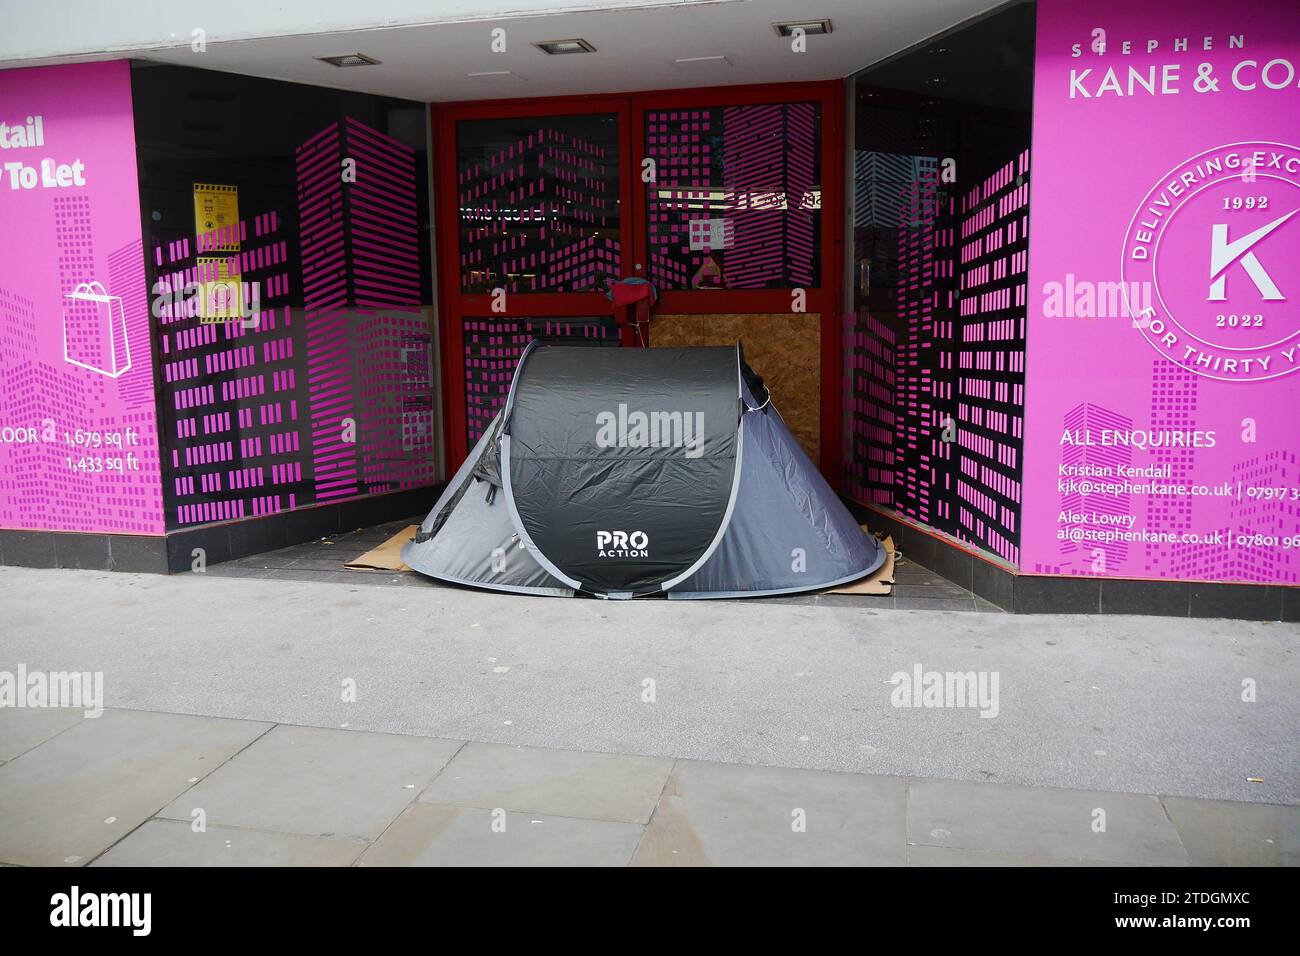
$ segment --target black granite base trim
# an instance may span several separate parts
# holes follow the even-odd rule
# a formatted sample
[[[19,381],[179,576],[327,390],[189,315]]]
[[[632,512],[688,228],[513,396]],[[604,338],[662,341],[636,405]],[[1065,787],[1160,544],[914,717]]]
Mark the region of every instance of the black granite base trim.
[[[116,570],[167,573],[166,543],[164,536],[37,531],[0,530],[0,565],[40,568],[66,568],[96,570]]]
[[[1012,613],[1027,614],[1068,613],[1073,614],[1101,614],[1101,579],[1085,577],[1048,577],[1015,575]]]
[[[66,533],[57,535],[54,540],[57,566],[63,568],[98,570],[108,570],[110,565],[109,535],[89,533]]]
[[[1004,569],[985,561],[974,559],[973,564],[973,573],[972,590],[979,597],[1005,610],[1010,610],[1013,606],[1014,589],[1017,576]]]
[[[109,535],[109,569],[122,572],[167,574],[169,569],[167,544],[165,538],[150,536]]]
[[[1282,620],[1288,622],[1300,622],[1300,588],[1283,588],[1283,599]]]
[[[231,550],[230,525],[208,525],[172,532],[167,535],[167,570],[173,573],[188,571],[230,560],[236,556]],[[269,519],[253,519],[259,524]]]
[[[336,503],[311,506],[296,511],[251,519],[186,528],[157,536],[13,530],[0,529],[0,565],[42,568],[70,568],[165,574],[192,571],[199,561],[209,565],[428,512],[443,487],[436,485]]]
[[[1119,614],[1300,622],[1300,588],[1283,586],[1118,579],[1084,576],[1027,575],[1006,569],[934,534],[929,534],[885,512],[845,498],[845,504],[859,522],[892,536],[901,555],[953,582],[997,606],[1017,614],[1054,613]]]
[[[40,568],[53,568],[58,566],[55,540],[56,534],[52,532],[19,530],[0,530],[0,564]]]
[[[960,586],[967,591],[973,591],[974,583],[974,564],[983,562],[970,552],[951,546],[939,539],[932,539],[934,543],[934,553],[929,567],[937,573]],[[1002,570],[994,567],[995,572]],[[1006,575],[1010,572],[1002,571]]]
[[[202,549],[201,559],[208,565],[283,548],[313,540],[427,512],[433,505],[444,486],[439,484],[334,503],[317,505],[265,517],[185,529],[168,534],[168,559],[171,572],[176,573],[193,570],[199,558],[195,549]]]
[[[1121,579],[1098,579],[1100,583],[1100,594],[1101,606],[1104,613],[1188,617],[1190,613],[1190,583],[1175,581],[1163,582]]]
[[[1283,620],[1284,592],[1291,589],[1275,586],[1239,584],[1206,584],[1196,583],[1189,585],[1190,603],[1190,616],[1202,618],[1228,618],[1249,620],[1278,621]]]

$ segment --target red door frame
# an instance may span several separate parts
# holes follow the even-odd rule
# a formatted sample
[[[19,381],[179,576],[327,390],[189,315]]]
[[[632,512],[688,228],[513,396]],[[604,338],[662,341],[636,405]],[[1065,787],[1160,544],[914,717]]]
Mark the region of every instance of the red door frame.
[[[448,476],[467,456],[463,331],[464,317],[492,315],[489,295],[463,293],[460,289],[458,192],[455,131],[457,120],[615,112],[620,118],[620,226],[624,277],[637,274],[634,264],[648,261],[644,223],[645,187],[633,158],[645,155],[644,115],[648,110],[697,108],[811,100],[821,102],[822,199],[820,285],[806,290],[806,310],[821,315],[820,469],[834,488],[839,488],[841,477],[842,287],[845,198],[844,191],[844,97],[842,81],[650,91],[631,94],[480,101],[431,105],[434,152],[434,208],[444,428]],[[791,290],[662,291],[656,310],[665,314],[736,313],[789,313]],[[594,315],[610,312],[604,293],[511,293],[500,317]]]
[[[629,117],[628,97],[567,97],[559,98],[441,104],[433,104],[432,124],[434,135],[434,209],[443,405],[443,422],[448,478],[467,455],[463,321],[466,316],[492,316],[497,317],[602,315],[611,311],[604,293],[511,293],[505,297],[505,312],[492,313],[490,295],[461,292],[459,260],[459,221],[455,126],[458,120],[596,113],[619,114],[620,229],[625,249],[629,227],[626,213],[631,207]]]

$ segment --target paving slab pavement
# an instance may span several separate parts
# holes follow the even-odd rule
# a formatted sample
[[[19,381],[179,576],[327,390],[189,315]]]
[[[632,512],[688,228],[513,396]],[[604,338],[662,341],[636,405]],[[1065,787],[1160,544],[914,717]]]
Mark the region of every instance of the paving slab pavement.
[[[187,866],[220,867],[267,866],[351,866],[370,845],[363,841],[307,836],[298,833],[268,832],[238,827],[210,826],[196,832],[190,822],[152,818],[92,862],[93,867]]]
[[[1263,866],[1300,866],[1300,813],[1293,807],[1165,797],[1162,802],[1188,854],[1189,863],[1194,865]]]
[[[406,809],[383,836],[361,856],[358,866],[625,866],[631,858],[644,831],[641,825],[602,820],[508,812],[503,809],[487,809],[417,803]]]
[[[1009,853],[1031,858],[1049,858],[1067,861],[1092,860],[1115,864],[1171,866],[1188,864],[1188,855],[1157,796],[1126,794],[1002,786],[962,781],[917,780],[909,786],[909,843],[916,846]]]
[[[0,668],[101,671],[108,706],[533,747],[845,772],[1281,804],[1300,803],[1300,625],[1112,616],[1048,616],[873,610],[865,603],[817,606],[776,603],[558,600],[440,588],[395,588],[193,574],[162,576],[3,567],[0,571]],[[926,669],[1000,675],[998,717],[986,720],[973,708],[893,707],[894,674]],[[341,700],[342,682],[355,682],[355,702]],[[1256,698],[1244,700],[1243,684],[1253,684]]]
[[[461,747],[463,742],[405,735],[359,733],[327,728],[281,726],[229,761],[220,771],[184,793],[159,813],[160,817],[191,822],[200,811],[209,823],[271,831],[367,841],[375,840],[401,811],[431,781]]]
[[[1295,865],[1300,847],[1300,807],[902,777],[480,744],[426,737],[109,709],[29,748],[0,769],[0,863],[9,865],[182,866],[366,866],[545,865],[549,866],[1012,865]],[[1,708],[0,735],[31,719],[18,710]],[[1105,830],[1095,829],[1098,808],[1105,810]]]
[[[73,708],[13,708],[8,720],[0,721],[0,765],[8,761],[66,730],[79,724],[84,718],[84,711]]]
[[[900,778],[678,760],[671,779],[634,861],[638,865],[878,866],[903,865],[906,861],[906,781]]]
[[[1049,856],[1036,856],[1014,852],[970,850],[924,845],[908,845],[908,867],[942,867],[963,868],[1006,867],[1131,867],[1139,864],[1081,858],[1068,858]]]
[[[164,805],[213,772],[271,728],[269,723],[127,710],[107,710],[97,718],[86,718],[0,766],[0,861],[24,865],[73,865],[88,862],[152,817]],[[0,724],[29,720],[23,710],[0,709]]]
[[[663,758],[597,753],[587,753],[469,742],[457,756],[455,766],[440,774],[418,798],[421,803],[458,805],[465,807],[498,808],[532,814],[585,818],[642,824],[650,820],[674,763]]]

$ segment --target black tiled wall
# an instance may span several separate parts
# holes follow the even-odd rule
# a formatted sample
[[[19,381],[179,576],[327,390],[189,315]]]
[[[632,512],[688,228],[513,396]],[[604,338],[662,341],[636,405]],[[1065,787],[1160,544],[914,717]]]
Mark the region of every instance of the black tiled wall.
[[[888,514],[850,501],[845,504],[870,530],[890,533],[901,555],[972,591],[978,596],[1012,613],[1075,613],[1128,614],[1300,622],[1300,588],[1252,585],[1154,581],[1081,577],[1055,577],[1019,574],[978,556],[956,544],[920,530]]]
[[[367,497],[334,504],[310,507],[257,519],[195,527],[158,536],[0,530],[0,565],[46,568],[68,568],[157,573],[178,573],[191,570],[194,549],[203,548],[208,565],[422,513],[430,508],[440,491],[440,485]]]

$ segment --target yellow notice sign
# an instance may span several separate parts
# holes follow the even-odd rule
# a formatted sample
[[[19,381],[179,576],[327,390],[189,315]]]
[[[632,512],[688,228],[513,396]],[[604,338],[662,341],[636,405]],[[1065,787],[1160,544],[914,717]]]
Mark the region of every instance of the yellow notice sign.
[[[236,320],[244,318],[243,301],[243,284],[239,276],[231,274],[229,258],[198,257],[196,263],[197,278],[200,291],[198,298],[198,316],[201,323],[215,323]]]
[[[240,250],[238,191],[237,186],[193,183],[197,251],[201,254],[216,252],[236,252]]]

